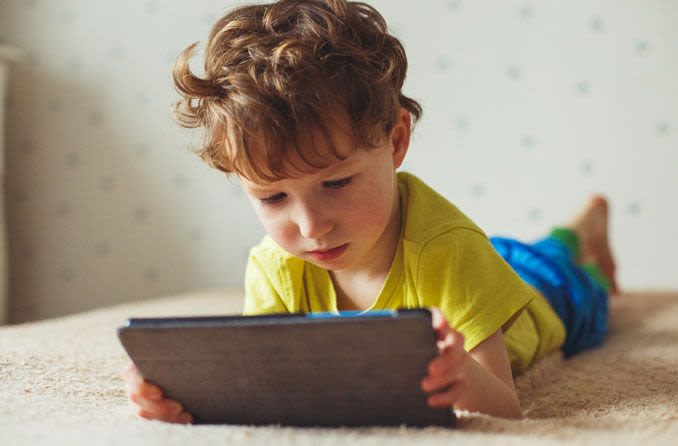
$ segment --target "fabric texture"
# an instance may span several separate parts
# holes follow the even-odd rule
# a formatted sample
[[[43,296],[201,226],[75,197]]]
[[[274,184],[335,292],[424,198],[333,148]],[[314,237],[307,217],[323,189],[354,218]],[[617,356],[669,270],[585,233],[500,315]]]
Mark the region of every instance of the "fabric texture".
[[[116,336],[115,330],[129,317],[164,317],[239,314],[243,308],[243,292],[235,290],[203,290],[144,301],[130,302],[57,319],[0,327],[0,444],[15,446],[54,446],[93,445],[158,446],[189,444],[255,446],[332,446],[346,444],[353,446],[433,446],[450,445],[479,446],[491,444],[524,446],[533,445],[675,445],[678,434],[678,381],[676,377],[678,362],[678,293],[631,293],[612,299],[609,337],[602,346],[567,360],[557,351],[543,359],[516,378],[515,384],[525,418],[520,420],[502,418],[461,411],[455,429],[392,427],[319,429],[282,426],[203,425],[187,426],[137,419],[132,415],[120,371],[129,360]]]
[[[402,213],[401,232],[395,256],[381,291],[367,311],[379,309],[438,307],[443,311],[451,326],[462,333],[465,339],[464,347],[468,352],[498,330],[503,329],[513,373],[518,374],[545,355],[558,349],[565,339],[565,330],[557,315],[541,295],[525,283],[495,251],[483,231],[456,207],[414,176],[406,173],[398,173]],[[252,249],[247,267],[245,313],[250,315],[283,312],[338,312],[336,294],[328,271],[286,253],[266,236],[261,244]]]
[[[609,311],[608,306],[608,294],[605,284],[595,274],[602,275],[593,268],[591,275],[575,263],[579,248],[575,233],[562,228],[556,228],[549,236],[529,245],[510,238],[494,237],[490,239],[497,252],[502,256],[523,280],[538,289],[548,300],[565,326],[566,336],[562,349],[567,357],[601,344],[607,332]]]

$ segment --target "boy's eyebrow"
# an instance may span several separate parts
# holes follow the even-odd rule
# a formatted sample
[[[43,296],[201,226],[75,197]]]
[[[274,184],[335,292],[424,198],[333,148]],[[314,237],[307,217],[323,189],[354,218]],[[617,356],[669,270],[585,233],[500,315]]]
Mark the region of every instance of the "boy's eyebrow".
[[[316,172],[312,172],[311,175],[320,174],[318,173],[323,172],[321,176],[324,179],[335,175],[339,172],[342,172],[353,167],[356,162],[354,159],[350,157],[344,160],[340,160],[327,167]],[[268,182],[257,182],[250,180],[246,180],[247,187],[253,191],[258,192],[264,192],[275,187],[274,184],[278,181]]]
[[[322,170],[326,170],[324,176],[329,177],[327,176],[332,176],[339,172],[350,169],[356,162],[354,158],[349,157],[339,161],[330,166]]]

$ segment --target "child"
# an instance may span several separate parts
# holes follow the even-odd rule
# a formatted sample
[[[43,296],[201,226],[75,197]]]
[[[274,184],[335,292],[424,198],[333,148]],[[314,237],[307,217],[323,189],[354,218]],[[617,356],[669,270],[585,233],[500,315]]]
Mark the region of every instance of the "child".
[[[607,326],[607,291],[616,292],[613,261],[607,238],[607,202],[596,195],[566,227],[556,228],[548,237],[530,246],[508,238],[489,238],[462,212],[411,174],[396,172],[408,150],[412,123],[422,115],[419,104],[401,93],[408,63],[401,43],[388,33],[383,17],[369,5],[338,0],[281,0],[272,4],[243,6],[227,13],[213,27],[205,52],[205,78],[194,77],[187,65],[196,43],[184,50],[174,69],[174,81],[183,98],[175,107],[176,118],[183,126],[206,128],[206,143],[200,154],[211,166],[238,177],[268,235],[251,251],[246,274],[245,314],[429,307],[433,312],[433,328],[438,338],[439,355],[431,361],[421,385],[431,407],[450,407],[505,417],[522,416],[512,377],[557,348],[569,355],[601,343]],[[163,398],[161,389],[145,381],[131,362],[122,372],[134,411],[140,417],[183,423],[193,422],[179,402]]]

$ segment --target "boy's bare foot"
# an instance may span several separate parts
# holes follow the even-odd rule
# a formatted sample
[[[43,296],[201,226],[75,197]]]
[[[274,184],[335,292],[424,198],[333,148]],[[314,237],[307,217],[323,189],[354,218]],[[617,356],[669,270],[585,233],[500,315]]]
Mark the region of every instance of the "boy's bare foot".
[[[569,223],[568,227],[577,233],[580,243],[580,252],[579,263],[593,263],[597,265],[608,280],[611,286],[611,293],[617,295],[619,291],[616,280],[616,267],[609,243],[608,224],[608,216],[609,206],[606,198],[601,195],[595,195],[590,197],[582,211]]]

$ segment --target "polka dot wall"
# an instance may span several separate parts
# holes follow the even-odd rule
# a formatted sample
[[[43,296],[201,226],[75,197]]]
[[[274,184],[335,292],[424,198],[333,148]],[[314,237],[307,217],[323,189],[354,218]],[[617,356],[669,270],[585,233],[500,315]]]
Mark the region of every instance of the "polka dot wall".
[[[200,133],[179,128],[169,117],[169,107],[176,96],[170,79],[175,56],[192,41],[204,42],[212,22],[235,2],[131,1],[106,2],[27,0],[0,0],[0,42],[22,49],[26,61],[12,67],[8,94],[6,133],[6,202],[9,236],[11,320],[15,322],[50,317],[131,300],[150,298],[205,288],[241,287],[247,251],[264,234],[238,184],[204,165],[188,148],[198,144]],[[410,66],[404,91],[424,105],[424,118],[416,128],[404,168],[420,176],[456,204],[488,232],[532,239],[567,220],[593,191],[605,193],[612,202],[612,233],[622,286],[635,289],[678,288],[678,271],[672,256],[678,245],[671,233],[678,224],[678,173],[678,3],[669,0],[587,1],[428,0],[420,2],[384,0],[369,2],[380,10],[407,49]]]

